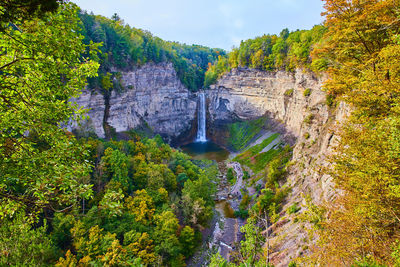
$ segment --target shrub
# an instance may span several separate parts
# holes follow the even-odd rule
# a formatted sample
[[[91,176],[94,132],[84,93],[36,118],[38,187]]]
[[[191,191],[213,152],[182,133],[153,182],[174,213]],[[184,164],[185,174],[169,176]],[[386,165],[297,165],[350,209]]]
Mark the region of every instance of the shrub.
[[[239,205],[239,209],[245,210],[247,208],[250,203],[250,196],[247,194],[245,194],[242,199]]]
[[[308,132],[304,134],[304,138],[307,139],[309,139],[310,135]]]
[[[294,89],[292,88],[293,89],[289,89],[285,91],[284,96],[292,97],[291,96],[293,95]]]
[[[244,172],[243,179],[246,180],[251,176],[249,174],[248,171],[244,170]]]
[[[249,214],[248,210],[244,210],[240,209],[234,212],[235,217],[238,217],[244,219],[248,218]]]
[[[233,168],[229,168],[227,171],[227,180],[228,180],[230,184],[234,184],[236,179],[236,177],[235,177]]]
[[[306,98],[307,97],[311,95],[311,90],[312,89],[308,88],[304,90],[303,94]]]
[[[300,209],[301,208],[297,206],[297,203],[292,204],[287,210],[289,214],[293,214],[299,211]]]
[[[307,124],[310,124],[312,121],[314,117],[314,115],[313,114],[309,114],[304,120],[303,122]]]
[[[334,102],[335,97],[331,94],[327,94],[329,95],[326,95],[326,100],[325,102],[327,106],[332,107]]]

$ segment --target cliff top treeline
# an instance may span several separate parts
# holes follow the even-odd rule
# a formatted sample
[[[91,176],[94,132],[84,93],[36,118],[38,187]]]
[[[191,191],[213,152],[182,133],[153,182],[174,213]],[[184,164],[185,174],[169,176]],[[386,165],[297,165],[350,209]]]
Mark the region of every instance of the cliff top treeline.
[[[234,49],[226,56],[220,55],[217,62],[214,65],[210,64],[205,76],[204,86],[207,87],[212,84],[224,73],[238,67],[246,67],[268,71],[280,70],[293,71],[295,68],[302,67],[318,71],[325,69],[327,65],[326,60],[322,59],[311,60],[311,53],[315,45],[319,43],[327,30],[325,26],[321,25],[317,25],[309,30],[298,30],[291,32],[287,29],[282,30],[279,35],[265,35],[244,41],[242,41],[239,47]]]
[[[89,87],[108,89],[107,83],[107,79],[113,79],[113,87],[119,90],[121,86],[118,82],[118,72],[140,66],[148,62],[172,62],[180,80],[186,87],[192,91],[196,91],[203,86],[205,73],[209,63],[213,63],[220,55],[224,56],[226,52],[222,49],[214,49],[198,45],[189,45],[166,41],[154,36],[149,32],[144,30],[133,28],[123,22],[116,13],[111,19],[102,16],[89,14],[84,11],[80,11],[79,16],[82,21],[82,33],[85,37],[84,42],[88,44],[92,42],[101,44],[98,55],[100,61],[99,76],[96,78],[89,79]]]

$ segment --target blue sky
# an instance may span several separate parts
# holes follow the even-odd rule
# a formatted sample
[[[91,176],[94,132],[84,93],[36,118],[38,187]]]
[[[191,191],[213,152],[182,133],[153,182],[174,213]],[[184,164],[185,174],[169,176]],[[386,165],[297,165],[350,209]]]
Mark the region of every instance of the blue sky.
[[[83,9],[108,17],[116,13],[130,26],[147,30],[164,40],[177,41],[188,44],[197,44],[229,50],[234,46],[239,46],[239,41],[270,33],[278,33],[284,28],[291,30],[311,28],[313,25],[321,23],[323,19],[320,14],[323,10],[323,2],[319,0],[195,0],[76,0],[72,0]]]

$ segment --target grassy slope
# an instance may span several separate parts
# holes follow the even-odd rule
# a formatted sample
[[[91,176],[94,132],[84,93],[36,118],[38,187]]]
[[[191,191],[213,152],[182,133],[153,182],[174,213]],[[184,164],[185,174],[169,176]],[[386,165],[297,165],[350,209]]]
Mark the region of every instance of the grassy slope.
[[[272,149],[266,152],[260,153],[263,149],[276,139],[280,135],[276,133],[272,135],[268,138],[264,140],[259,144],[252,147],[248,149],[234,158],[233,160],[245,165],[249,166],[256,174],[263,169],[269,161],[271,161],[280,151],[280,149],[276,150],[277,149]]]
[[[228,143],[235,151],[239,151],[244,148],[245,148],[248,143],[260,132],[262,128],[265,123],[265,118],[261,118],[251,121],[237,122],[229,125],[229,136]]]

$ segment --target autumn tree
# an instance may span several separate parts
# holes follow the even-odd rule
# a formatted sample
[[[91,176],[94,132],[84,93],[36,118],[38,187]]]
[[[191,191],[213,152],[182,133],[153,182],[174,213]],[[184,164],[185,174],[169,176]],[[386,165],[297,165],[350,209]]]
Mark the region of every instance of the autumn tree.
[[[372,1],[344,1],[325,0],[326,25],[328,29],[325,39],[315,51],[313,56],[325,59],[329,64],[329,79],[324,86],[330,96],[336,97],[338,101],[345,101],[353,112],[340,130],[340,141],[336,149],[336,154],[333,158],[333,167],[330,171],[341,193],[333,203],[328,206],[328,216],[319,233],[320,240],[313,256],[313,260],[323,265],[340,266],[366,261],[390,265],[395,264],[391,254],[396,245],[400,232],[400,189],[399,182],[400,176],[399,167],[400,161],[398,132],[399,126],[399,108],[400,78],[398,57],[400,53],[400,2],[396,0]]]
[[[135,220],[139,222],[144,224],[148,224],[152,221],[155,209],[154,206],[153,199],[148,195],[146,190],[144,189],[136,191],[134,197],[128,197],[125,204],[129,212],[135,215]]]

